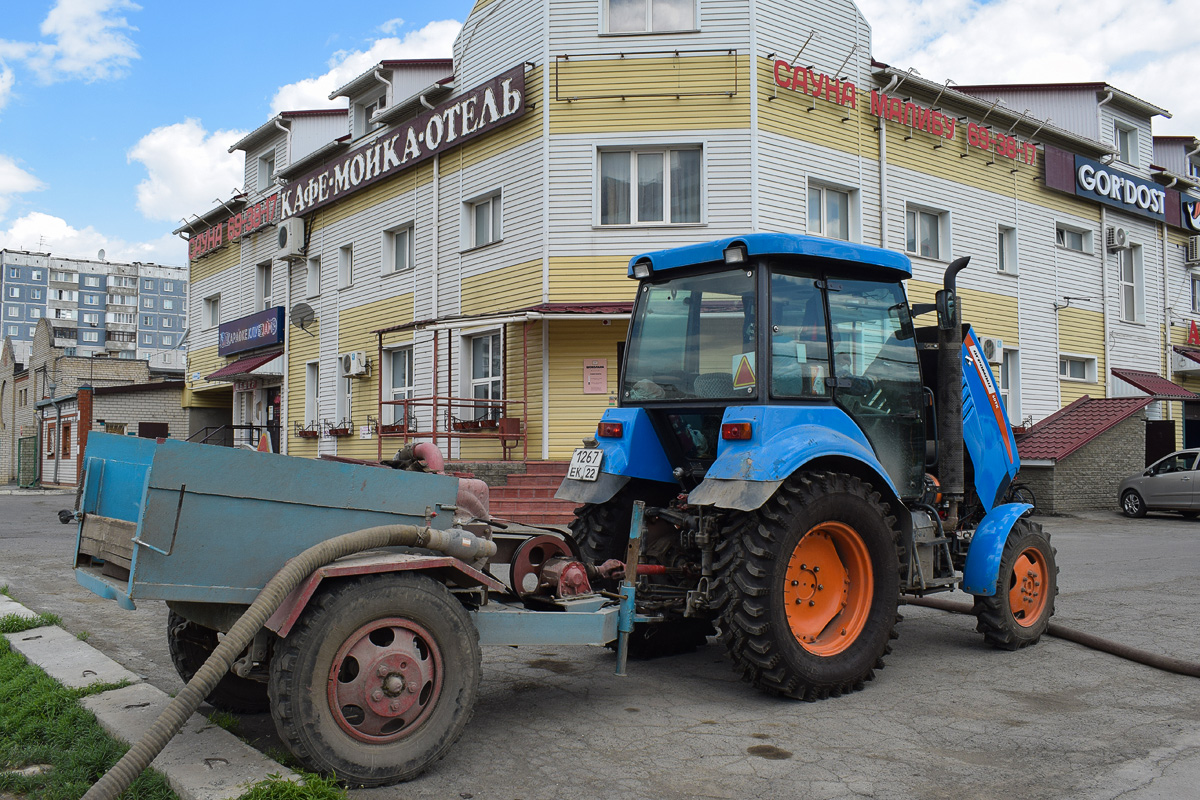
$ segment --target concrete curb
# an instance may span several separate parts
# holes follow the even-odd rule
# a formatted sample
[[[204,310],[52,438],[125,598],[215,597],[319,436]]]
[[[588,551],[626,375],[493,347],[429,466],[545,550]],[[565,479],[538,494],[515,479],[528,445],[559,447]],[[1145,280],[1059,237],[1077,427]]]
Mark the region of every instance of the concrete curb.
[[[86,697],[80,703],[94,713],[102,728],[110,735],[130,745],[140,739],[172,699],[99,651],[56,626],[43,626],[19,633],[5,635],[12,648],[61,683],[72,688],[82,688],[97,682],[111,683],[128,681],[131,685]],[[172,789],[184,800],[233,800],[243,794],[249,785],[275,774],[291,780],[299,780],[297,775],[198,714],[193,714],[180,731],[150,765],[165,776]],[[9,598],[0,595],[0,616],[12,614],[31,619],[37,615]]]

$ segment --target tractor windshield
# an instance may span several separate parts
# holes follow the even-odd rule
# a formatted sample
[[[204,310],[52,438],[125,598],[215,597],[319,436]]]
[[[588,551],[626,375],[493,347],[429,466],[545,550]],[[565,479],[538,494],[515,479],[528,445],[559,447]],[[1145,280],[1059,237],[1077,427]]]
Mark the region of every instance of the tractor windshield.
[[[622,389],[624,399],[633,401],[744,398],[755,396],[755,279],[751,270],[737,270],[705,275],[693,275],[642,286],[632,326]]]

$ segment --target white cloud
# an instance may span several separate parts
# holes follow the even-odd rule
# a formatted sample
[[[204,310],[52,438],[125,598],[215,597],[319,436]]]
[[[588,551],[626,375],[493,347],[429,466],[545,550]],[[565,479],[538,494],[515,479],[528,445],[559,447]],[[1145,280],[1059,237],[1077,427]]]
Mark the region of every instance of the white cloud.
[[[40,29],[46,40],[35,43],[4,42],[11,56],[19,55],[44,83],[73,79],[90,81],[119,77],[125,74],[131,62],[139,57],[136,46],[126,32],[136,30],[120,12],[139,11],[141,7],[128,0],[60,0],[49,12]]]
[[[243,131],[215,131],[209,134],[197,119],[188,119],[183,122],[154,129],[135,144],[127,154],[127,160],[141,162],[150,174],[137,185],[137,206],[147,219],[177,222],[183,217],[215,206],[217,198],[227,199],[235,188],[243,185],[243,152],[228,153],[228,147],[247,134]]]
[[[0,219],[4,216],[16,195],[44,189],[45,185],[35,176],[20,167],[17,163],[7,156],[0,154]]]
[[[106,258],[112,261],[142,261],[178,266],[186,265],[186,243],[176,237],[166,234],[149,242],[129,242],[107,236],[90,226],[80,229],[74,228],[61,218],[34,211],[15,220],[7,230],[0,230],[0,247],[53,253],[57,256],[80,258],[95,258],[99,250],[105,250]]]
[[[396,18],[383,22],[377,29],[386,34],[393,34],[404,25],[404,20],[401,18]]]
[[[419,30],[406,33],[403,38],[392,37],[377,39],[366,51],[337,51],[328,63],[330,69],[322,75],[285,85],[278,90],[271,103],[271,113],[276,114],[282,111],[338,107],[344,108],[346,104],[344,97],[329,101],[328,95],[382,60],[400,59],[449,58],[452,54],[453,43],[462,24],[453,20],[432,21]],[[388,27],[394,20],[380,27]]]
[[[1200,104],[1187,77],[1200,57],[1200,4],[1192,0],[1062,0],[1052,3],[1029,0],[857,0],[872,29],[872,56],[899,68],[916,67],[923,77],[940,82],[948,78],[960,84],[1091,82],[1105,82],[1173,112],[1175,120],[1154,119],[1155,133],[1200,134]]]

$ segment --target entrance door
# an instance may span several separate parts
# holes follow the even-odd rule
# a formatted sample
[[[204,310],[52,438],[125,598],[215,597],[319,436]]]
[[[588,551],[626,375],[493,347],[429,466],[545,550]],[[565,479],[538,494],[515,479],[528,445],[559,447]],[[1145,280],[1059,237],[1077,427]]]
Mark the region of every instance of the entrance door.
[[[1175,424],[1173,420],[1147,420],[1146,427],[1145,466],[1150,465],[1167,455],[1175,451]],[[1185,437],[1184,447],[1200,447],[1200,441],[1189,445]],[[1187,428],[1187,423],[1185,419],[1185,435]],[[1200,424],[1198,419],[1196,424]],[[1200,433],[1200,429],[1195,432]]]
[[[1200,448],[1200,402],[1184,402],[1183,447],[1188,448]]]
[[[280,453],[280,421],[281,387],[268,387],[263,390],[266,408],[266,416],[265,423],[272,447],[272,452]]]

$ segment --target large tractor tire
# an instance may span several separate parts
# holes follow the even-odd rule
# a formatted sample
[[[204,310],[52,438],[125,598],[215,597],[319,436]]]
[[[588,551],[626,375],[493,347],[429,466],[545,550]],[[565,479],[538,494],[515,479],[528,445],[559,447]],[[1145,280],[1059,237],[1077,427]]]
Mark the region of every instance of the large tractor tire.
[[[977,630],[983,634],[987,642],[1000,649],[1016,650],[1036,643],[1047,629],[1058,591],[1056,553],[1040,524],[1024,518],[1018,520],[1009,534],[1002,552],[997,590],[993,596],[975,596],[973,610],[977,618]]]
[[[218,631],[194,623],[171,610],[168,617],[168,649],[176,671],[185,683],[190,681],[218,645]],[[234,713],[264,713],[270,709],[267,683],[241,677],[229,671],[220,681],[206,699],[214,708]]]
[[[667,501],[668,497],[640,498],[637,493],[641,485],[635,482],[626,486],[611,499],[603,503],[583,505],[575,511],[576,518],[570,525],[571,532],[579,548],[583,561],[588,564],[598,564],[613,558],[624,561],[627,555],[628,542],[633,506],[636,499],[646,499],[649,504]],[[628,656],[637,661],[691,652],[706,644],[707,637],[715,632],[712,620],[680,617],[653,624],[637,623],[629,638]],[[650,494],[662,495],[661,490]],[[615,585],[606,588],[615,590]]]
[[[315,595],[289,636],[278,645],[271,666],[270,692],[276,729],[290,750],[311,769],[331,774],[348,787],[371,787],[412,779],[444,756],[462,733],[473,712],[480,679],[480,651],[477,632],[466,610],[441,583],[419,574],[387,574],[337,583]]]
[[[899,573],[898,537],[893,517],[869,484],[846,474],[811,472],[790,477],[767,503],[756,511],[742,515],[725,539],[719,561],[726,590],[720,624],[722,637],[734,665],[746,681],[769,693],[811,701],[858,690],[881,669],[898,621]]]

